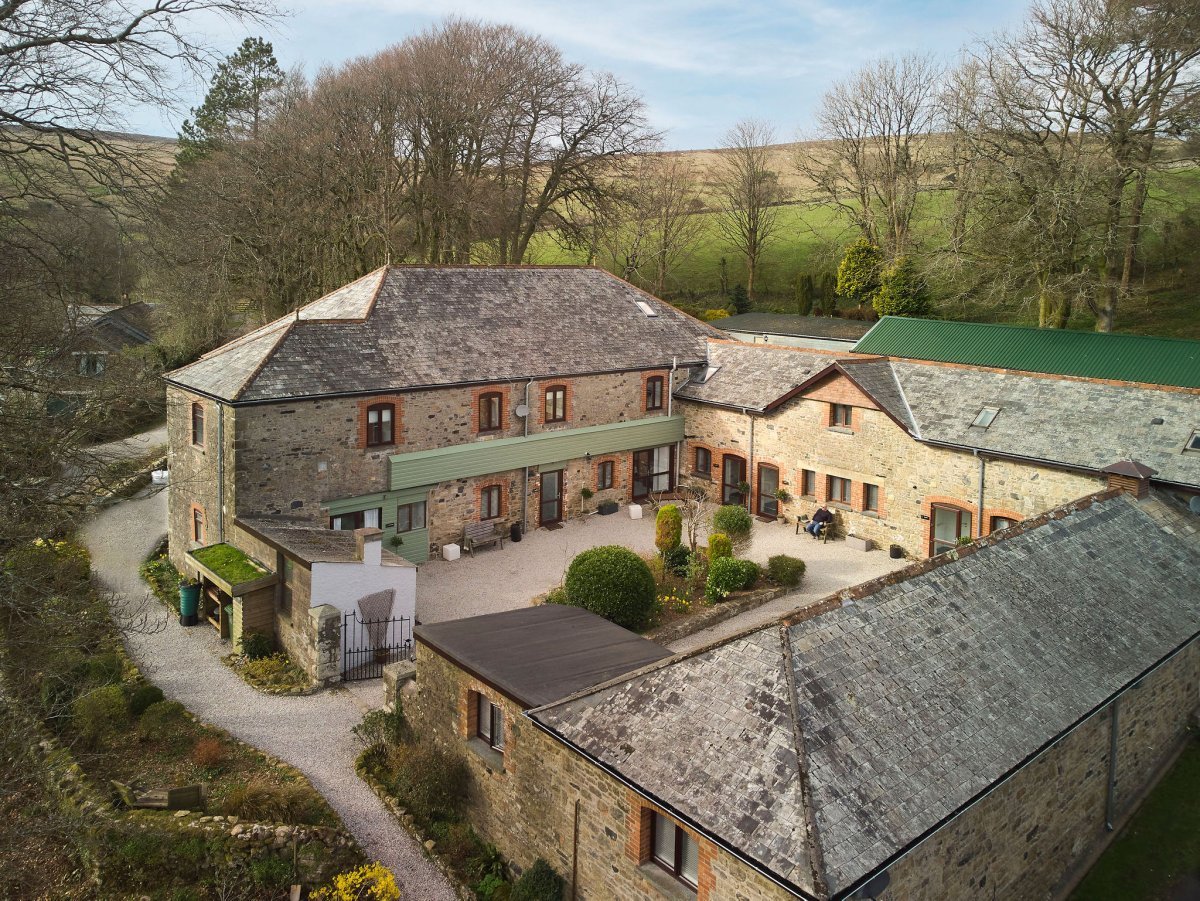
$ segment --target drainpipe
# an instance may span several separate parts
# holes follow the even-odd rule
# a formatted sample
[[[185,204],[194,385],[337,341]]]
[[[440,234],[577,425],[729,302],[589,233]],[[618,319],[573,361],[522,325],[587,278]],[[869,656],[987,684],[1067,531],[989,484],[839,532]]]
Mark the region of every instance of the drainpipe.
[[[673,400],[674,380],[677,367],[677,356],[673,356],[671,369],[668,376],[667,393],[667,417],[673,416]],[[674,469],[673,478],[676,488],[679,483],[679,475],[683,469],[682,459],[683,441],[676,441],[674,453]]]
[[[574,812],[573,835],[571,885],[570,901],[575,901],[577,895],[578,840],[579,836],[580,814],[580,800],[576,799],[574,803]]]
[[[747,408],[743,408],[743,414],[749,418],[750,424],[748,463],[748,469],[746,480],[750,487],[745,500],[748,511],[752,510],[755,481],[754,480],[754,452],[755,430],[755,418],[750,413]]]
[[[1119,710],[1120,698],[1119,696],[1110,704],[1110,741],[1106,803],[1105,829],[1110,832],[1114,830],[1116,785],[1117,781],[1117,762],[1119,731]]]
[[[983,537],[984,533],[984,505],[985,483],[985,459],[976,448],[972,451],[978,462],[978,495],[977,516],[976,537]]]
[[[222,544],[225,540],[224,525],[225,518],[224,503],[224,406],[218,401],[217,406],[218,417],[217,422],[217,474],[218,542]]]
[[[523,466],[523,475],[522,514],[522,533],[527,532],[528,522],[527,510],[528,504],[529,466]],[[527,380],[524,391],[524,405],[527,411],[523,421],[523,437],[529,437],[529,421],[532,411],[529,405],[531,387],[533,379],[532,377]]]

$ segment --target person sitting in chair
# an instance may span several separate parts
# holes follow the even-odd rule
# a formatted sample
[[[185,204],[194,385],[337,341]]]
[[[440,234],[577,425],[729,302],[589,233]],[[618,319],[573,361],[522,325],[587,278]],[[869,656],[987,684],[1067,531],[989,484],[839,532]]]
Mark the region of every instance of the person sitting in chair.
[[[819,538],[823,528],[833,521],[834,517],[832,513],[827,506],[822,505],[813,515],[809,523],[805,525],[805,530],[811,534],[814,539]]]

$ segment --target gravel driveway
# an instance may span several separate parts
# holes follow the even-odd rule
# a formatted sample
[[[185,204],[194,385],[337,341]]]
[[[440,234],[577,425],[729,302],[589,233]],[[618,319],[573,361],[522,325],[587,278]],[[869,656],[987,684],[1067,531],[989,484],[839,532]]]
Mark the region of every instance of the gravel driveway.
[[[152,490],[111,506],[88,521],[81,530],[100,584],[115,593],[114,608],[118,616],[128,617],[139,626],[126,637],[128,649],[143,672],[171,698],[181,702],[198,717],[301,770],[338,813],[369,856],[391,869],[405,898],[453,901],[457,895],[416,843],[354,772],[354,761],[360,748],[350,731],[371,704],[383,702],[379,681],[356,683],[356,688],[322,692],[308,697],[280,697],[261,694],[245,684],[218,659],[228,651],[211,628],[200,626],[184,630],[148,592],[136,570],[166,531],[166,492]]]

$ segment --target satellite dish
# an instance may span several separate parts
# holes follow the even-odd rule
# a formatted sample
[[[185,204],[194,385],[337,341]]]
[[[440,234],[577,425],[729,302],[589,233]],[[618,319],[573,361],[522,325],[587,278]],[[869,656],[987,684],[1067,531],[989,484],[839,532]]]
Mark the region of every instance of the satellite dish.
[[[524,418],[528,416],[530,411],[528,405],[520,404],[515,407],[514,411],[515,415],[521,418]]]

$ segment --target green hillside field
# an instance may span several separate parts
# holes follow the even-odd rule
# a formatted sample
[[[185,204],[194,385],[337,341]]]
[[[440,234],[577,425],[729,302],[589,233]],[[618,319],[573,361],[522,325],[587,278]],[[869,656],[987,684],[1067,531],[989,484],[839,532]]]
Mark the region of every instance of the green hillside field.
[[[1190,226],[1176,221],[1186,210],[1200,208],[1200,170],[1188,168],[1157,174],[1147,208],[1147,229],[1144,250],[1148,265],[1137,295],[1118,314],[1118,331],[1200,339],[1200,294],[1195,287],[1200,276],[1200,220]],[[779,209],[777,236],[760,264],[754,309],[766,311],[792,312],[795,308],[795,283],[805,272],[818,280],[822,273],[835,271],[840,249],[857,236],[846,220],[831,204],[792,202]],[[720,260],[726,258],[729,287],[746,280],[743,261],[719,234],[714,213],[699,213],[707,221],[694,253],[673,272],[665,298],[693,313],[723,305],[729,300],[720,294]],[[935,297],[935,316],[951,319],[1036,324],[1036,309],[1033,302],[999,307]],[[924,246],[937,246],[943,236],[942,213],[950,198],[945,192],[925,192],[918,208],[917,237]],[[530,264],[586,264],[586,250],[562,247],[555,233],[539,234],[531,246]],[[1095,323],[1086,308],[1072,316],[1071,328],[1090,329]],[[612,267],[601,255],[598,264]]]

